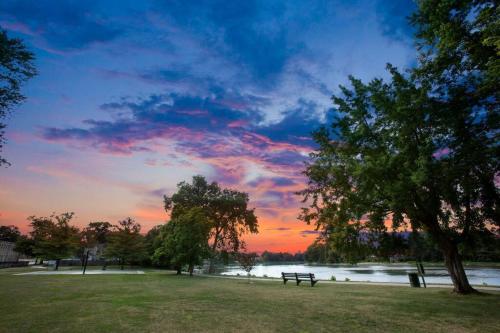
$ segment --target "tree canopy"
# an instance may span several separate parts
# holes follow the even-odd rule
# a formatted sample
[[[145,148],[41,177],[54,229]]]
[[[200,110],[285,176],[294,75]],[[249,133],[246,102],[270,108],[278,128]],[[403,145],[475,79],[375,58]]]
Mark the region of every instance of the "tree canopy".
[[[11,225],[9,226],[0,226],[0,240],[3,241],[16,242],[21,235],[21,234],[18,227],[16,226]]]
[[[420,8],[411,20],[416,25],[420,60],[417,67],[404,73],[389,65],[390,80],[375,79],[366,84],[350,76],[351,87],[340,87],[340,93],[332,97],[337,108],[335,120],[330,128],[324,127],[313,135],[319,147],[313,154],[305,172],[309,180],[308,188],[302,192],[307,204],[300,217],[308,223],[316,223],[330,238],[347,241],[355,239],[364,229],[384,231],[389,224],[394,230],[409,225],[413,230],[423,229],[433,237],[441,249],[456,292],[467,293],[474,291],[467,280],[456,244],[469,240],[472,233],[480,231],[494,232],[499,225],[499,192],[494,179],[499,170],[498,157],[498,88],[498,39],[494,43],[492,30],[498,31],[498,23],[493,16],[498,15],[497,4],[487,1],[449,1],[430,0],[418,2]]]
[[[171,219],[175,219],[193,208],[200,208],[205,216],[209,225],[209,236],[210,246],[212,253],[218,252],[237,252],[244,244],[240,237],[245,233],[258,233],[258,223],[253,209],[248,208],[249,197],[247,193],[237,191],[229,189],[222,189],[215,181],[209,184],[203,176],[193,176],[192,183],[182,182],[177,185],[177,192],[170,197],[164,196],[165,211],[171,212]]]
[[[112,229],[112,224],[108,222],[90,222],[87,227],[83,228],[82,235],[84,242],[87,247],[91,247],[100,244],[104,244],[108,242],[108,239]]]
[[[188,270],[191,276],[195,265],[200,264],[203,258],[207,257],[209,252],[208,241],[210,226],[202,208],[191,208],[191,209],[177,216],[161,227],[159,237],[159,245],[156,249],[153,256],[153,260],[156,264],[165,265],[169,265],[175,268],[179,274],[184,265],[188,265]]]
[[[30,233],[33,243],[33,254],[43,259],[48,259],[56,260],[56,264],[55,269],[57,270],[61,259],[74,255],[80,247],[80,233],[77,227],[69,224],[75,213],[64,213],[59,215],[54,214],[48,217],[40,217],[32,216],[28,218],[31,222],[32,231]]]
[[[1,156],[3,146],[5,142],[4,134],[4,130],[6,126],[5,119],[10,111],[16,106],[23,102],[25,98],[20,91],[22,84],[36,74],[36,70],[34,66],[34,57],[33,53],[29,51],[20,39],[16,38],[9,38],[6,32],[0,26],[0,165],[4,164],[8,164],[7,160]]]

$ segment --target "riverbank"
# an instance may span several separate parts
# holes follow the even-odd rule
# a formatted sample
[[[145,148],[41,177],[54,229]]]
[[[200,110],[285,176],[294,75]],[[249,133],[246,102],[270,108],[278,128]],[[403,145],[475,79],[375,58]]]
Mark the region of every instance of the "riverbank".
[[[0,312],[2,316],[1,332],[300,332],[406,332],[496,332],[500,324],[497,312],[500,307],[500,292],[489,291],[480,295],[462,296],[454,295],[446,288],[411,288],[407,286],[386,286],[320,282],[313,288],[305,284],[297,287],[293,283],[285,285],[279,280],[266,281],[258,279],[248,282],[243,278],[209,278],[201,276],[176,276],[173,272],[143,269],[146,274],[128,275],[25,275],[19,276],[12,273],[21,273],[24,269],[6,269],[0,271]]]
[[[395,287],[410,287],[409,283],[372,282],[368,281],[342,281],[322,280],[318,280],[321,284],[350,285],[382,286]],[[200,276],[210,278],[218,278],[233,279],[252,282],[255,281],[280,282],[284,281],[280,278],[270,277],[261,277],[251,276],[250,278],[243,276],[217,275],[213,274],[197,274]],[[491,291],[500,292],[500,286],[471,285],[476,289],[480,291]],[[453,284],[428,284],[427,282],[426,287],[429,288],[434,288],[453,289]],[[291,280],[290,284],[296,283],[292,280]],[[420,287],[424,288],[423,283]],[[307,285],[307,281],[303,282]]]
[[[391,283],[408,284],[408,274],[417,272],[417,268],[415,264],[400,263],[396,264],[383,264],[364,263],[356,265],[347,265],[343,264],[325,265],[293,264],[276,264],[270,265],[258,264],[250,271],[251,275],[258,277],[267,277],[280,278],[282,272],[288,272],[311,273],[315,275],[316,279],[325,280],[332,280],[350,282]],[[478,286],[493,286],[500,287],[500,267],[488,267],[466,266],[465,268],[470,284]],[[442,285],[451,284],[451,280],[448,272],[444,266],[430,265],[424,265],[426,283],[433,285]],[[225,267],[221,274],[226,275],[239,276],[246,276],[246,272],[237,265],[230,265]]]

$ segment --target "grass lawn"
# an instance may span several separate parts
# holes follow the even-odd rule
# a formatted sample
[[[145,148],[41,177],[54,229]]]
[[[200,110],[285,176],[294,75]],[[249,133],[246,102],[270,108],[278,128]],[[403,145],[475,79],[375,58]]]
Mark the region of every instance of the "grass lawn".
[[[454,332],[500,332],[500,293],[491,292],[487,294],[470,296],[459,296],[451,294],[449,289],[432,288],[420,289],[405,287],[325,284],[320,282],[313,288],[305,284],[297,288],[292,282],[285,286],[277,281],[254,281],[250,285],[244,280],[201,277],[176,276],[171,273],[148,271],[144,275],[30,276],[14,276],[13,273],[28,269],[0,269],[0,332],[319,332]]]

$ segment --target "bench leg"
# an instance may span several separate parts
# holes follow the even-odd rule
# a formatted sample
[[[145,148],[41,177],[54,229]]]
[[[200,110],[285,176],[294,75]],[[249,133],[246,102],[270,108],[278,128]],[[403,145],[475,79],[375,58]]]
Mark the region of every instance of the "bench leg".
[[[296,283],[297,286],[300,284],[301,280],[297,280]]]
[[[283,279],[284,284],[287,284],[285,283],[289,280],[286,279]]]
[[[315,280],[311,280],[311,287],[315,287],[313,286],[319,281]]]

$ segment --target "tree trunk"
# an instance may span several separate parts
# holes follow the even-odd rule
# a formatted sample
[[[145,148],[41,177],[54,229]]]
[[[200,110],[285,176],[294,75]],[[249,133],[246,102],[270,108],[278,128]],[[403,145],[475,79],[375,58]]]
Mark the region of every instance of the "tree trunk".
[[[120,260],[121,270],[124,270],[124,259],[122,259]]]
[[[60,259],[56,259],[56,263],[55,270],[57,271],[59,267],[60,261]]]
[[[189,273],[190,277],[191,276],[193,275],[194,265],[190,264],[188,269]]]
[[[178,267],[176,270],[177,270],[176,274],[179,275],[181,275],[181,268]]]
[[[431,217],[427,216],[427,218],[422,218],[421,221],[427,230],[437,243],[444,257],[446,267],[450,275],[454,287],[453,292],[460,294],[478,293],[475,289],[471,287],[467,278],[458,249],[452,238],[442,230],[436,217]]]
[[[452,280],[454,287],[454,292],[460,294],[464,294],[477,293],[477,291],[470,285],[467,277],[456,245],[452,241],[448,241],[441,245],[445,261],[445,264]]]
[[[212,275],[215,271],[215,264],[214,266],[215,257],[214,259],[216,249],[218,244],[219,238],[218,240],[219,236],[220,230],[216,229],[216,232],[214,238],[214,242],[212,246],[212,253],[210,259],[209,265],[209,269],[208,273]]]

